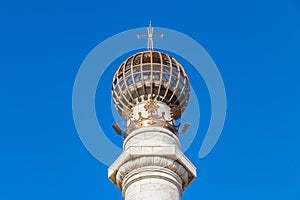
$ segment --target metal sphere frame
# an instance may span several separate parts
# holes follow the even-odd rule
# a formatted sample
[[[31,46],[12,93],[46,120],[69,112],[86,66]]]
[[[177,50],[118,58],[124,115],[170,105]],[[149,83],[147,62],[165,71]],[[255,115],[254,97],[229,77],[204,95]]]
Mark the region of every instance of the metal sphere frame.
[[[116,108],[123,118],[127,120],[127,111],[139,103],[151,100],[162,102],[172,108],[176,107],[180,108],[180,114],[177,114],[175,119],[179,118],[187,106],[190,94],[190,88],[187,74],[185,72],[183,67],[173,58],[167,54],[160,52],[149,50],[151,51],[140,52],[130,57],[124,62],[121,65],[115,74],[113,79],[112,92],[113,100]]]

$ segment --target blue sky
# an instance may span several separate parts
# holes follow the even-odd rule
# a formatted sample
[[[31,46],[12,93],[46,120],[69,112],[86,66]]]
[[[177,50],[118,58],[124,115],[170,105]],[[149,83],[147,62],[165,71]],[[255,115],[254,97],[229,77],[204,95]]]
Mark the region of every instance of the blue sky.
[[[103,40],[124,30],[146,26],[151,19],[154,26],[169,28],[182,32],[193,38],[203,46],[217,64],[226,88],[228,105],[226,122],[220,140],[210,154],[201,161],[198,157],[199,145],[203,138],[202,134],[197,135],[195,142],[186,153],[197,168],[198,177],[184,193],[183,199],[284,199],[293,200],[300,199],[300,139],[299,116],[300,54],[300,2],[296,0],[278,1],[163,1],[78,1],[54,1],[12,1],[0,3],[0,56],[0,84],[1,94],[0,105],[1,133],[0,148],[1,161],[0,170],[0,199],[6,200],[29,199],[72,199],[76,200],[111,199],[121,199],[121,193],[107,180],[107,167],[100,163],[89,154],[80,141],[75,128],[72,115],[72,90],[76,74],[83,60],[92,49]],[[203,91],[204,106],[200,108],[205,130],[209,117],[209,103],[205,104],[207,97],[207,91]],[[107,123],[104,128],[111,139],[117,144],[121,141]]]

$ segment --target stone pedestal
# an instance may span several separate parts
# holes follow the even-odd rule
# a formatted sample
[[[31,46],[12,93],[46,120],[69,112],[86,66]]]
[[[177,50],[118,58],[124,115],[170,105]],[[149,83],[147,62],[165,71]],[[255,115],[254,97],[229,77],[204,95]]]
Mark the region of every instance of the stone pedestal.
[[[196,177],[196,170],[192,163],[188,160],[180,150],[180,143],[176,135],[169,130],[165,128],[149,126],[150,127],[141,127],[129,133],[124,142],[123,147],[123,152],[108,170],[108,178],[120,189],[125,200],[177,200],[181,199],[182,192]]]

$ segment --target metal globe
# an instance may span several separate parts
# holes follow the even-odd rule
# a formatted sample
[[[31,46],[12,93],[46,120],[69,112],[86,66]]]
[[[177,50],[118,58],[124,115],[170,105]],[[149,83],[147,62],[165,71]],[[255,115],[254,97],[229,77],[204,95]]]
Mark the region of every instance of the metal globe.
[[[171,108],[179,108],[181,112],[176,112],[181,114],[185,109],[188,103],[190,94],[190,87],[188,78],[182,66],[173,58],[167,54],[160,52],[149,50],[150,51],[140,52],[130,57],[124,62],[120,66],[113,78],[112,93],[113,101],[117,110],[123,118],[126,118],[123,113],[127,110],[131,109],[138,104],[146,101],[153,100],[164,103]],[[176,116],[177,118],[181,116]]]

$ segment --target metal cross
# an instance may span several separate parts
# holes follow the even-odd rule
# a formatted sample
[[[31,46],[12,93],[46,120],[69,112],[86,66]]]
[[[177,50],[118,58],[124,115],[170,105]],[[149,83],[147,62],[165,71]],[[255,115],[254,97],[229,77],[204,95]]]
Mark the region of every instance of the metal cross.
[[[137,37],[138,39],[143,38],[148,38],[148,44],[147,46],[148,50],[152,51],[154,48],[153,42],[153,38],[163,38],[164,36],[164,34],[153,34],[153,28],[151,24],[151,20],[148,27],[147,26],[147,30],[148,34],[147,35],[145,34],[138,34]]]

